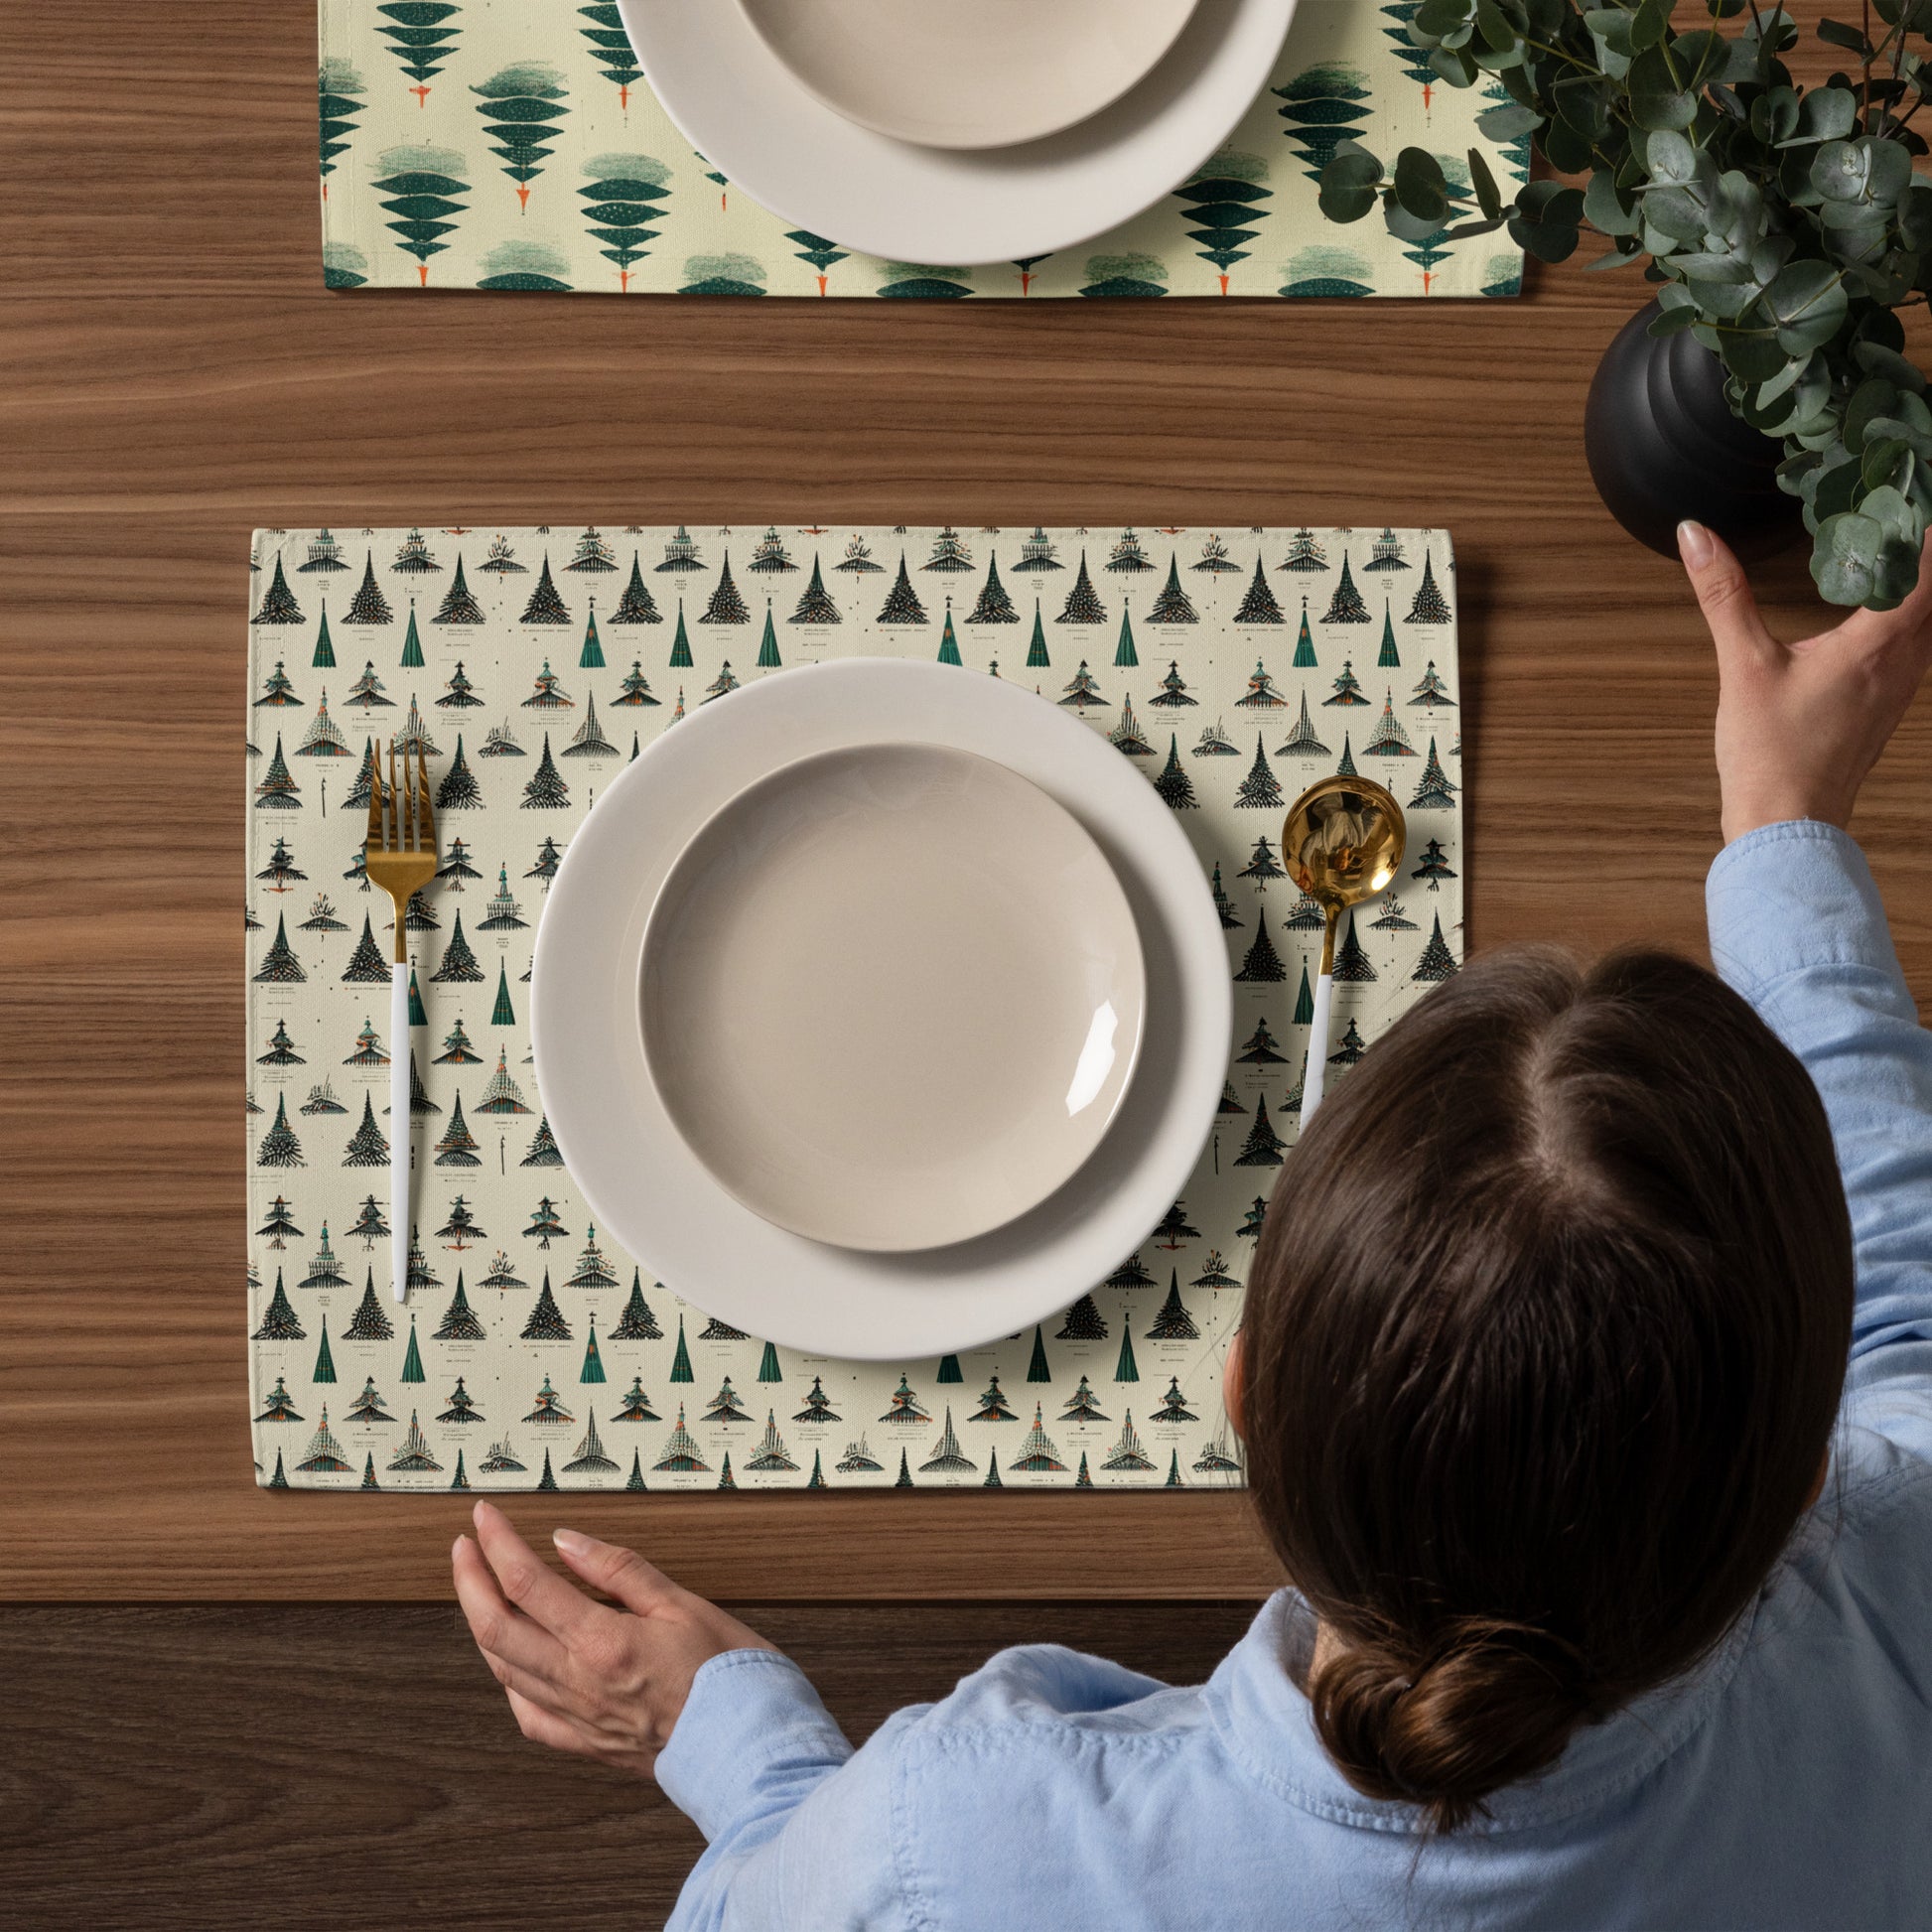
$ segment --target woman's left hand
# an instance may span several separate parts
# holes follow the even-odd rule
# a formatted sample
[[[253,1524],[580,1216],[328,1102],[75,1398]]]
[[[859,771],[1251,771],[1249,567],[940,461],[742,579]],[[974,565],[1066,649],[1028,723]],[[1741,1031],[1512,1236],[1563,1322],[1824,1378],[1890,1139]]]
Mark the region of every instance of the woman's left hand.
[[[452,1555],[457,1594],[474,1636],[506,1696],[525,1737],[642,1775],[650,1772],[679,1716],[698,1668],[711,1657],[741,1648],[776,1649],[722,1609],[677,1586],[634,1552],[560,1528],[552,1537],[561,1559],[583,1582],[617,1599],[619,1607],[599,1603],[549,1570],[496,1508],[480,1501],[473,1512],[478,1541],[459,1536]]]

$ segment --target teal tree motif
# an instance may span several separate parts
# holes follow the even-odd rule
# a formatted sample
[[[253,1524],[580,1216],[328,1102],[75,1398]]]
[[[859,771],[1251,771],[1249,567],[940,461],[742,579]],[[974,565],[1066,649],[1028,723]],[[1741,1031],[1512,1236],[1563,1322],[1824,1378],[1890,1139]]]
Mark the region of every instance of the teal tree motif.
[[[1373,268],[1367,258],[1354,249],[1334,244],[1312,244],[1299,250],[1284,267],[1286,280],[1279,293],[1287,297],[1329,298],[1368,297],[1374,293]]]
[[[481,86],[473,87],[486,132],[500,144],[491,149],[505,164],[503,171],[515,181],[520,209],[526,210],[532,181],[553,149],[544,144],[560,134],[556,122],[571,110],[562,104],[569,92],[557,68],[544,61],[526,61],[507,66]]]
[[[1273,195],[1265,185],[1269,169],[1262,156],[1225,148],[1213,156],[1174,194],[1183,203],[1182,217],[1193,224],[1188,230],[1189,237],[1202,244],[1197,252],[1216,267],[1222,296],[1228,293],[1229,269],[1249,255],[1242,245],[1256,238],[1259,228],[1248,224],[1265,220],[1269,211],[1258,206]]]
[[[794,243],[797,255],[815,269],[820,297],[826,296],[829,271],[839,262],[848,258],[847,253],[827,238],[803,229],[787,231],[785,238]]]
[[[333,55],[322,60],[319,69],[320,168],[324,200],[329,195],[327,178],[335,169],[336,157],[348,150],[347,136],[354,130],[354,117],[366,104],[358,97],[366,92],[366,84],[359,72],[345,60]]]
[[[425,105],[431,77],[442,70],[460,29],[443,24],[461,10],[446,0],[390,0],[375,10],[392,23],[377,30],[389,43],[405,73],[415,82],[408,90],[417,96],[420,108]]]
[[[324,287],[335,289],[352,288],[363,285],[368,279],[368,261],[362,250],[353,244],[331,239],[323,244]]]
[[[970,271],[964,268],[940,267],[892,261],[884,265],[888,280],[877,290],[880,297],[921,299],[957,299],[971,296],[974,292],[970,284]]]
[[[569,263],[562,251],[547,243],[511,237],[497,244],[483,258],[485,275],[475,284],[480,289],[525,291],[568,291],[572,285],[568,279]]]
[[[1359,135],[1361,122],[1368,118],[1369,77],[1362,69],[1343,63],[1321,63],[1309,69],[1285,85],[1271,90],[1285,103],[1278,113],[1288,124],[1284,135],[1302,150],[1306,175],[1316,182],[1341,143]]]
[[[685,269],[687,280],[678,293],[690,295],[761,296],[766,294],[767,270],[753,257],[739,253],[717,255],[695,255],[687,258]]]
[[[629,88],[641,75],[618,7],[612,0],[600,0],[600,4],[580,5],[578,13],[592,24],[579,29],[593,48],[594,56],[604,68],[609,79],[619,87],[621,110],[627,113]]]
[[[1449,226],[1468,212],[1473,201],[1469,171],[1466,161],[1454,155],[1445,154],[1436,157],[1442,168],[1448,193],[1449,219],[1443,228],[1425,236],[1402,250],[1404,258],[1416,263],[1422,271],[1424,296],[1432,292],[1436,269],[1454,252],[1449,241]]]
[[[1078,290],[1082,297],[1162,297],[1168,294],[1169,269],[1166,263],[1152,254],[1136,253],[1098,254],[1089,257],[1086,264],[1088,282]]]
[[[584,211],[592,236],[603,244],[599,252],[618,266],[621,291],[626,292],[632,266],[647,253],[646,244],[660,232],[647,224],[662,217],[663,208],[653,206],[669,194],[670,169],[650,156],[633,153],[606,153],[591,157],[583,166],[591,184],[577,191],[587,202]]]
[[[1423,0],[1394,0],[1393,4],[1383,4],[1379,10],[1392,23],[1383,29],[1384,37],[1394,44],[1399,64],[1415,82],[1422,85],[1425,113],[1431,109],[1435,86],[1441,77],[1430,64],[1428,51],[1418,46],[1408,30],[1420,8]]]
[[[438,237],[452,231],[456,224],[446,217],[463,212],[467,205],[453,198],[470,193],[465,158],[455,150],[425,145],[405,145],[384,150],[378,160],[382,175],[373,185],[392,219],[386,224],[400,236],[397,246],[417,257],[420,286],[427,286],[429,256],[448,247]]]
[[[1038,257],[1023,258],[1015,259],[1013,264],[1020,272],[1023,298],[1030,294],[1032,280],[1035,279],[1034,271],[1039,263],[1050,257],[1043,255]]]

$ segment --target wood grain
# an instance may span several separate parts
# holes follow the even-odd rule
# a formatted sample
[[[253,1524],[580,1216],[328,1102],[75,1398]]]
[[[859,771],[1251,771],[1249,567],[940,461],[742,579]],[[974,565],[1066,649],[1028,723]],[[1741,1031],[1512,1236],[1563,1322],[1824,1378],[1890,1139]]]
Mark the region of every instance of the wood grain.
[[[1701,950],[1703,874],[1718,844],[1709,644],[1674,567],[1630,545],[1597,506],[1578,432],[1593,362],[1642,293],[1631,277],[1537,271],[1521,304],[840,304],[322,291],[314,210],[314,17],[267,1],[102,0],[77,36],[58,8],[10,9],[11,101],[0,135],[11,274],[0,294],[0,1014],[9,1059],[0,1088],[0,1253],[7,1336],[0,1357],[0,1591],[12,1597],[438,1597],[459,1500],[263,1493],[252,1489],[243,1399],[240,832],[232,801],[233,721],[243,697],[247,537],[252,525],[897,518],[977,522],[1438,524],[1452,529],[1460,558],[1473,943],[1553,936],[1589,948],[1638,938]],[[1236,1497],[880,1496],[571,1497],[570,1521],[641,1543],[688,1584],[723,1596],[1253,1595],[1275,1577]],[[1870,789],[1861,820],[1915,989],[1932,996],[1932,843],[1924,835],[1932,707],[1922,703]],[[1800,555],[1764,573],[1769,621],[1787,636],[1819,622]],[[531,1497],[515,1512],[534,1530],[556,1520]],[[100,63],[108,45],[141,48],[140,62]]]
[[[524,1742],[454,1610],[382,1605],[8,1609],[0,1612],[0,1889],[10,1923],[39,1932],[124,1927],[147,1932],[214,1932],[271,1924],[283,1932],[405,1926],[516,1932],[541,1924],[660,1927],[703,1839],[651,1784]],[[906,1607],[752,1605],[746,1614],[804,1667],[855,1744],[903,1703],[937,1698],[1004,1644],[1047,1639],[1102,1652],[1172,1683],[1201,1682],[1252,1616],[1248,1603],[1160,1606],[1030,1603]]]

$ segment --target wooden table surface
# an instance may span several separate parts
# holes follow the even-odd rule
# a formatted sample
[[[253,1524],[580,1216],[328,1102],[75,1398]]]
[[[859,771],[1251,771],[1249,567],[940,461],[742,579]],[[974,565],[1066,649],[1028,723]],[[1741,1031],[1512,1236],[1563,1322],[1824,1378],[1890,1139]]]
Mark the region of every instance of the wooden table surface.
[[[1592,494],[1578,427],[1594,360],[1644,292],[1635,277],[1536,269],[1522,303],[810,303],[322,291],[316,223],[313,10],[269,1],[99,0],[81,33],[60,8],[10,8],[6,282],[0,292],[0,1595],[20,1599],[441,1597],[463,1499],[264,1492],[253,1487],[244,1396],[241,863],[231,770],[244,668],[248,536],[253,525],[873,519],[887,511],[937,522],[1448,525],[1460,557],[1471,940],[1652,941],[1702,950],[1701,882],[1718,842],[1709,645],[1675,568],[1624,539]],[[639,1544],[693,1587],[728,1597],[1252,1596],[1275,1580],[1238,1496],[887,1494],[568,1497],[569,1522]],[[1922,703],[1869,791],[1860,819],[1917,994],[1932,997],[1932,858],[1926,784],[1932,706]],[[1801,556],[1764,574],[1773,628],[1797,636],[1818,621]],[[558,1508],[532,1495],[512,1513],[546,1529]]]

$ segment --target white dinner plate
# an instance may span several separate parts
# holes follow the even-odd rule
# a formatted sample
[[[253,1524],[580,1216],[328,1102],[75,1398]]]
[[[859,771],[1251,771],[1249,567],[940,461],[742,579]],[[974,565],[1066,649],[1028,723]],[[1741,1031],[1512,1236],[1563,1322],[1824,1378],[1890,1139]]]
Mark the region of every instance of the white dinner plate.
[[[846,119],[903,141],[943,148],[980,149],[1034,141],[1083,121],[1121,96],[1161,63],[1198,2],[1192,0],[975,0],[963,7],[932,0],[738,0],[757,31],[807,90]]]
[[[1147,779],[1100,735],[1021,686],[940,664],[861,657],[779,671],[691,713],[621,770],[569,845],[545,905],[536,940],[531,1007],[535,1071],[546,1115],[589,1213],[656,1277],[728,1324],[812,1354],[881,1360],[959,1351],[1014,1332],[1068,1306],[1137,1247],[1183,1187],[1213,1122],[1229,1055],[1232,997],[1219,918],[1192,847]],[[1112,1125],[1090,1158],[1054,1192],[1008,1224],[968,1242],[911,1253],[872,1253],[815,1242],[754,1214],[694,1155],[658,1094],[646,1065],[639,994],[646,925],[660,890],[681,854],[720,807],[801,756],[887,742],[947,747],[999,761],[1054,799],[1097,843],[1128,900],[1144,957],[1146,1018],[1138,1060]],[[841,987],[828,979],[821,989],[824,1026],[847,1019]]]
[[[1053,1193],[1095,1151],[1124,1095],[1141,1035],[1145,969],[1130,906],[1097,844],[1059,804],[1000,763],[946,747],[879,743],[807,758],[751,786],[709,820],[671,870],[646,924],[641,993],[644,1054],[659,1095],[687,1144],[722,1186],[766,1220],[821,1242],[877,1252],[933,1248],[992,1232]]]
[[[956,266],[1038,258],[1092,237],[1135,216],[1180,183],[1225,139],[1270,76],[1295,12],[1296,0],[1200,0],[1167,56],[1136,86],[1096,114],[1047,138],[1002,149],[962,150],[912,145],[850,121],[804,88],[752,25],[742,7],[720,0],[617,0],[632,47],[656,97],[690,143],[753,200],[811,233],[894,261]]]

